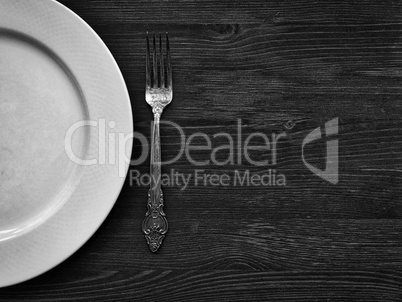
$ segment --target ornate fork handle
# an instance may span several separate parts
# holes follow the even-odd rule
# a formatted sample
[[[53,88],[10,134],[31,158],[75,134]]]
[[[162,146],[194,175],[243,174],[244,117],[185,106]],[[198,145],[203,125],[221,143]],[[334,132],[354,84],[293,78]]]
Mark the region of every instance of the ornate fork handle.
[[[151,181],[151,186],[148,192],[148,205],[147,203],[148,210],[142,225],[142,229],[148,244],[152,252],[156,252],[159,248],[168,230],[168,223],[163,210],[163,195],[161,187],[161,165],[160,142],[159,123],[162,112],[161,108],[156,107],[153,109],[154,115],[154,120],[152,132],[150,173]]]

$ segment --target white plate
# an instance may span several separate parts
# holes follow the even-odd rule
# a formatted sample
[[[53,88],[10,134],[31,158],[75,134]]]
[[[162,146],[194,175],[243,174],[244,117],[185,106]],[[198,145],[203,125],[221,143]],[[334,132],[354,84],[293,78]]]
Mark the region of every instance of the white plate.
[[[130,101],[123,78],[117,65],[104,43],[86,23],[67,8],[52,0],[0,0],[0,242],[0,287],[15,284],[39,275],[60,263],[72,254],[87,241],[105,219],[115,202],[122,187],[128,167],[127,160],[131,155],[132,140],[127,140],[127,136],[133,133]],[[75,124],[90,119],[91,125]],[[68,143],[68,136],[73,140]]]

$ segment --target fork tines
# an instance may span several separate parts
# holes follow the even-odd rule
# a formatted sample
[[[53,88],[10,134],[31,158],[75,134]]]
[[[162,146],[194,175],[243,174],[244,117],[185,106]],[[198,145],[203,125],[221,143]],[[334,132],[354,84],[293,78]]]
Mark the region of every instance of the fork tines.
[[[147,46],[146,55],[146,86],[154,88],[166,88],[171,86],[172,80],[172,73],[171,66],[170,51],[168,33],[166,33],[166,52],[164,56],[163,51],[162,36],[163,35],[159,34],[159,53],[157,50],[157,44],[155,34],[152,35],[152,42],[153,46],[152,57],[152,65],[150,58],[151,54],[150,49],[150,40],[147,32],[146,41]],[[166,55],[166,64],[165,61],[165,57]],[[165,66],[167,71],[165,71]]]

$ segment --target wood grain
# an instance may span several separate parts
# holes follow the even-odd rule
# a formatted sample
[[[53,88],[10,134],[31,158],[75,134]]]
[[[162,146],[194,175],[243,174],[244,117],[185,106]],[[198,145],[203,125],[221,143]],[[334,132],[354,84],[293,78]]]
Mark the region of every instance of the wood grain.
[[[244,160],[223,167],[212,163],[199,167],[193,166],[185,156],[162,169],[166,174],[173,170],[192,175],[197,168],[209,173],[234,175],[235,170],[263,174],[272,168],[286,176],[286,186],[211,186],[196,185],[193,178],[185,190],[177,186],[166,186],[164,192],[170,229],[160,251],[155,255],[149,252],[141,231],[141,223],[145,214],[147,187],[136,184],[128,178],[114,209],[97,233],[76,254],[48,273],[25,283],[0,290],[0,301],[152,301],[156,299],[163,301],[399,301],[402,297],[402,205],[400,196],[402,192],[402,88],[400,84],[402,75],[401,3],[394,1],[347,2],[343,1],[152,1],[104,0],[82,1],[60,0],[88,22],[106,43],[121,68],[130,93],[136,130],[149,140],[151,111],[144,99],[145,32],[170,32],[174,77],[174,99],[162,117],[179,125],[187,138],[200,131],[212,138],[223,131],[236,140],[239,119],[242,125],[242,142],[253,133],[287,133],[278,145],[277,166],[257,167]],[[302,142],[308,133],[335,118],[339,118],[339,184],[333,185],[316,176],[305,167],[301,155]],[[182,149],[181,138],[176,128],[166,126],[161,129],[163,160],[173,159]],[[321,169],[325,167],[325,139],[306,148],[306,159]],[[199,161],[211,160],[211,151],[192,151],[192,159]],[[149,162],[130,167],[130,172],[148,173]],[[271,153],[255,151],[251,155],[258,160],[271,159]],[[212,139],[213,148],[227,143],[227,139]],[[231,156],[227,149],[217,155],[222,161]],[[140,154],[143,146],[136,142],[133,158]],[[244,151],[243,147],[235,150],[235,157]]]
[[[73,280],[62,277],[57,277],[62,284],[58,284],[54,281],[47,282],[47,286],[42,288],[46,293],[36,291],[34,286],[26,286],[23,292],[9,290],[5,298],[9,301],[35,300],[40,301],[55,301],[63,291],[63,300],[68,301],[134,301],[154,301],[156,297],[162,301],[208,301],[212,300],[239,301],[350,301],[400,301],[400,291],[401,275],[393,272],[375,272],[337,270],[325,271],[289,271],[281,273],[220,270],[210,271],[175,271],[149,270],[140,272],[134,271],[93,271],[86,273]],[[73,271],[66,271],[72,274],[78,275]]]

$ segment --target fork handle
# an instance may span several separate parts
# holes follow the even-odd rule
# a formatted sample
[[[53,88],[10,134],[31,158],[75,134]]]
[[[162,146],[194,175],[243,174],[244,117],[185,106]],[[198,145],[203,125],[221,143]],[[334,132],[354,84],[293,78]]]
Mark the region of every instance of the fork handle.
[[[152,131],[150,170],[151,184],[148,194],[148,200],[147,207],[148,209],[142,224],[142,229],[149,247],[152,252],[156,252],[159,248],[168,229],[168,223],[163,210],[163,195],[161,187],[161,162],[160,139],[159,123],[162,112],[161,108],[157,107],[153,109],[154,117],[154,121]]]

